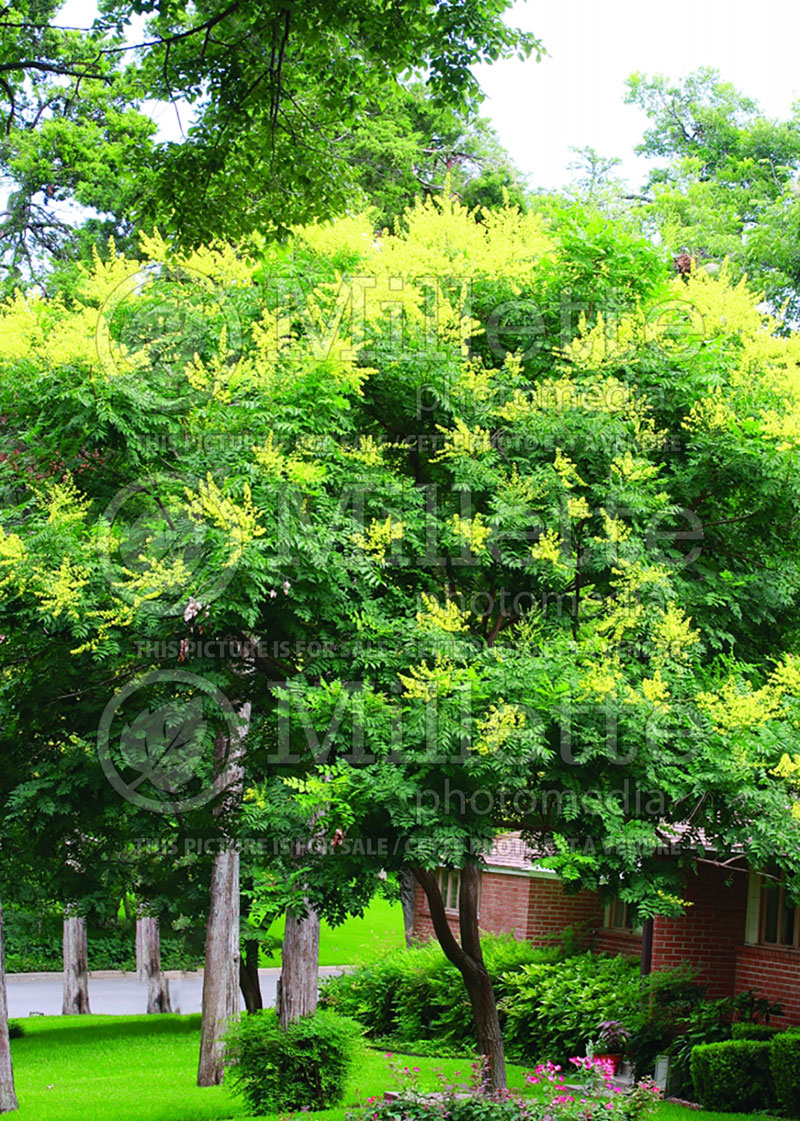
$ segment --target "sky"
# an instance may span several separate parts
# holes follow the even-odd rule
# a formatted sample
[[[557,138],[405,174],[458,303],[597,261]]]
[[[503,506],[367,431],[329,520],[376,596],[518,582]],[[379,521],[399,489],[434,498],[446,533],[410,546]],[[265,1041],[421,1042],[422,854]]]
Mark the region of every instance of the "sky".
[[[475,72],[488,96],[482,110],[492,121],[518,169],[528,174],[531,187],[558,188],[573,177],[567,166],[576,158],[569,148],[591,146],[603,156],[617,156],[624,161],[619,173],[635,188],[641,185],[647,174],[647,162],[633,151],[648,123],[643,112],[624,103],[625,78],[636,70],[649,75],[661,73],[676,81],[702,66],[717,67],[723,78],[757,101],[769,116],[787,119],[794,101],[800,98],[800,5],[794,0],[773,0],[763,11],[751,0],[674,0],[658,5],[642,0],[530,0],[513,4],[506,21],[536,34],[548,52],[541,61],[500,61]],[[68,0],[60,14],[60,22],[90,23],[97,8],[93,0]],[[165,137],[179,137],[174,107],[150,104],[149,108]]]
[[[763,9],[749,0],[670,0],[667,5],[638,0],[529,0],[514,4],[506,22],[536,34],[548,52],[541,62],[505,61],[479,68],[478,77],[488,96],[482,111],[491,119],[519,170],[529,174],[532,187],[556,188],[567,183],[571,175],[566,166],[575,158],[569,147],[591,146],[604,156],[618,156],[624,161],[621,173],[635,187],[642,185],[649,162],[632,154],[648,122],[643,112],[624,103],[625,78],[635,71],[679,79],[704,65],[717,68],[723,78],[757,101],[768,116],[787,119],[794,101],[800,98],[800,5],[794,0],[775,0]]]

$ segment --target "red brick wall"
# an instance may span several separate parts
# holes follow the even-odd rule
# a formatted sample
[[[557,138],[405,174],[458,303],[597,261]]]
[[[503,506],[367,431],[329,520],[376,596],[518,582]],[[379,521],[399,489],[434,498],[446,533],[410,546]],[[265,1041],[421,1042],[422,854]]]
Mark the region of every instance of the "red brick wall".
[[[735,992],[740,992],[755,988],[757,994],[781,1003],[784,1008],[784,1016],[772,1018],[771,1023],[781,1026],[800,1023],[800,951],[752,945],[744,945],[738,951],[735,978]]]
[[[642,941],[641,935],[630,932],[614,929],[602,928],[598,930],[595,942],[595,949],[601,952],[612,954],[622,954],[628,956],[641,957]]]
[[[528,935],[529,898],[534,881],[524,875],[506,875],[498,873],[484,872],[481,878],[481,888],[479,918],[481,929],[493,933],[509,933],[520,939],[525,939]]]
[[[510,933],[520,939],[525,938],[528,918],[528,901],[530,880],[524,876],[511,876],[488,872],[484,872],[481,877],[479,908],[479,922],[481,930],[493,933]],[[415,903],[414,936],[423,941],[435,937],[426,898],[418,884],[415,889]],[[458,936],[458,916],[454,913],[448,913],[448,921],[452,931]]]
[[[737,952],[744,942],[747,892],[747,876],[736,873],[728,885],[725,871],[708,865],[697,865],[697,874],[688,873],[682,896],[692,904],[682,918],[655,917],[654,925],[652,966],[654,970],[674,968],[687,961],[697,970],[698,981],[706,987],[710,998],[730,996],[734,993]]]
[[[548,945],[561,935],[566,927],[587,928],[590,936],[602,925],[602,908],[596,895],[584,891],[571,896],[564,893],[559,880],[541,877],[485,872],[481,878],[479,921],[482,930],[493,933],[509,933],[520,939],[527,938],[536,945]],[[421,889],[416,886],[414,932],[417,939],[428,940],[434,936],[426,899]],[[458,932],[457,916],[452,914],[448,918],[452,931]]]
[[[566,894],[558,880],[540,877],[530,879],[530,896],[527,926],[527,937],[536,945],[550,945],[567,927],[574,927],[577,933],[584,933],[590,942],[597,928],[602,926],[603,910],[597,894],[583,891],[576,894]]]

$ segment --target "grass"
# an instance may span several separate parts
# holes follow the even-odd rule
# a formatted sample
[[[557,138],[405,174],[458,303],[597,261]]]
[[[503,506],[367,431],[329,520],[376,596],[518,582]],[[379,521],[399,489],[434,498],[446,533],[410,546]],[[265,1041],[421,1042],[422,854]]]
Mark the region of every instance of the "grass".
[[[326,922],[321,923],[319,963],[324,966],[370,964],[389,951],[404,945],[404,931],[401,904],[377,897],[371,903],[361,918],[352,917],[333,929]],[[262,954],[260,961],[261,966],[280,966],[280,951],[271,956]],[[284,917],[270,926],[269,933],[278,938],[283,938]]]
[[[19,1103],[18,1121],[254,1121],[241,1101],[224,1086],[201,1089],[195,1086],[200,1016],[120,1016],[44,1017],[23,1021],[25,1036],[11,1042]],[[311,1120],[344,1121],[348,1109],[392,1087],[395,1081],[383,1053],[367,1049],[349,1083],[344,1107],[306,1116]],[[436,1069],[451,1077],[466,1076],[470,1060],[395,1057],[395,1062],[419,1069],[422,1088],[437,1087]],[[661,1104],[656,1121],[744,1121],[745,1115],[692,1111],[677,1105]],[[509,1065],[509,1084],[516,1089],[525,1088],[523,1067]]]

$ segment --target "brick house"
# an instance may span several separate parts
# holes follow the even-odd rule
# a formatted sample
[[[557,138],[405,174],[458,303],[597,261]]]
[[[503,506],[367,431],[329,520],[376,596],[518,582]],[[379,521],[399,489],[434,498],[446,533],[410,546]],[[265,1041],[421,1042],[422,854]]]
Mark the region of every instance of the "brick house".
[[[800,907],[791,907],[780,888],[766,888],[757,872],[726,869],[699,862],[694,875],[688,875],[682,895],[691,904],[681,918],[656,917],[652,923],[651,969],[670,969],[688,961],[711,997],[726,997],[750,989],[783,1005],[784,1017],[773,1019],[776,1024],[800,1023]],[[543,946],[558,941],[566,927],[578,928],[597,951],[642,956],[643,932],[625,904],[618,901],[604,906],[598,894],[587,891],[566,895],[555,872],[539,867],[517,833],[499,837],[487,857],[481,880],[479,915],[481,929],[495,933],[507,933]],[[453,928],[457,933],[458,871],[441,868],[439,875],[444,900]],[[425,894],[416,886],[414,934],[424,941],[434,936]]]

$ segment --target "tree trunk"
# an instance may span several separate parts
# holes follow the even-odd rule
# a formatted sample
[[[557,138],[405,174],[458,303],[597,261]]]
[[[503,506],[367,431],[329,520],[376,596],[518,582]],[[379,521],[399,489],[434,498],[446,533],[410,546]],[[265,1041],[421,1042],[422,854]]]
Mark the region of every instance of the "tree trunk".
[[[282,965],[278,997],[278,1012],[280,1025],[284,1028],[290,1023],[316,1010],[318,1004],[320,919],[318,914],[308,907],[305,918],[301,919],[287,910],[282,953]]]
[[[414,915],[415,909],[415,880],[412,870],[402,868],[398,875],[400,894],[404,925],[406,947],[410,949],[413,939]]]
[[[10,1112],[19,1108],[14,1086],[13,1069],[10,1048],[5,970],[2,906],[0,901],[0,1113]]]
[[[460,870],[459,909],[460,945],[450,930],[438,882],[434,873],[418,868],[412,870],[426,894],[434,930],[445,955],[459,970],[464,980],[471,1003],[479,1050],[485,1060],[485,1084],[489,1090],[503,1090],[507,1086],[503,1042],[493,987],[483,960],[477,918],[479,870],[476,864],[467,864]]]
[[[239,972],[239,853],[234,845],[229,845],[218,853],[213,863],[210,893],[210,905],[206,936],[202,1004],[201,1047],[198,1074],[198,1086],[210,1086],[222,1083],[224,1076],[224,1034],[231,1018],[238,1014]]]
[[[70,914],[69,910],[65,915],[63,925],[63,990],[62,1015],[90,1014],[88,986],[88,957],[86,923],[84,918]]]
[[[223,797],[214,811],[220,822],[221,844],[212,866],[209,910],[206,933],[202,1004],[201,1037],[197,1084],[202,1087],[221,1084],[224,1080],[225,1060],[224,1037],[229,1021],[239,1013],[240,935],[240,857],[232,832],[241,804],[244,770],[245,744],[251,717],[251,704],[248,700],[237,707],[238,729],[229,736],[220,732],[215,743],[215,775],[228,774]],[[255,657],[249,653],[244,656],[243,674],[252,673]]]
[[[257,940],[249,939],[244,943],[244,953],[240,956],[239,973],[239,984],[244,999],[247,1012],[252,1013],[263,1009],[263,1002],[258,971],[259,951],[259,944]]]
[[[139,982],[146,982],[148,987],[147,1004],[147,1014],[170,1013],[171,1007],[168,982],[161,968],[159,919],[153,916],[139,915],[136,924],[136,955],[137,975]]]

